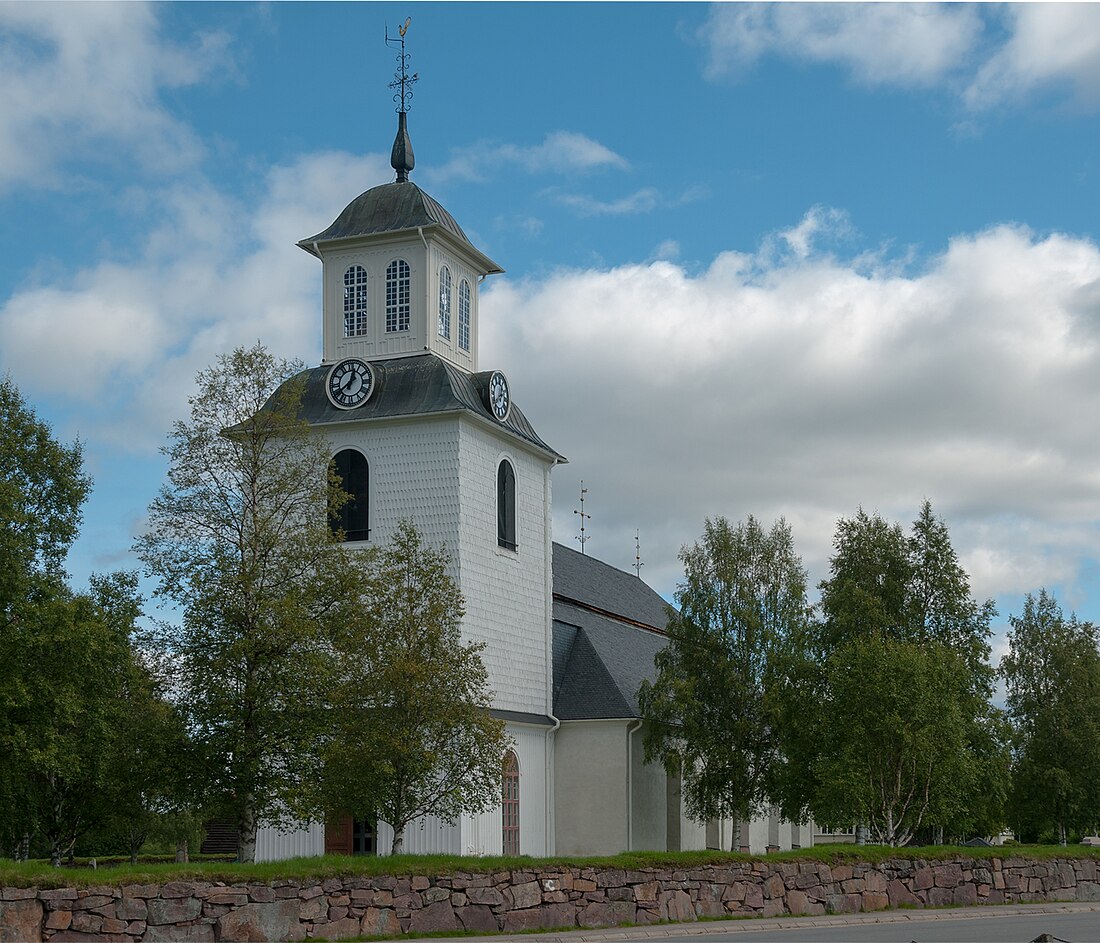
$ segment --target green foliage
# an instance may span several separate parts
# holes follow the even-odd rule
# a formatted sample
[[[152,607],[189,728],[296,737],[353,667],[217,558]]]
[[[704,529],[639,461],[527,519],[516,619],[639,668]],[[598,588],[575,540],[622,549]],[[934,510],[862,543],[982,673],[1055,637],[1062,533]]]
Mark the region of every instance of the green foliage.
[[[175,423],[164,451],[170,463],[167,483],[149,508],[149,529],[134,548],[158,583],[158,596],[182,608],[182,621],[163,620],[152,639],[175,670],[173,684],[206,761],[199,774],[207,786],[208,812],[237,821],[243,858],[253,855],[256,827],[280,820],[295,776],[312,768],[307,748],[316,714],[310,710],[324,685],[326,663],[322,625],[353,605],[357,595],[354,568],[328,528],[327,510],[345,499],[330,471],[328,445],[299,416],[303,383],[299,364],[279,361],[259,345],[221,357],[216,366],[199,374],[189,420]]]
[[[772,789],[788,818],[812,815],[819,821],[869,824],[874,839],[894,844],[904,843],[922,826],[943,829],[949,834],[993,833],[1001,828],[1007,785],[1006,727],[1001,713],[991,706],[994,672],[988,663],[990,624],[995,612],[991,601],[979,605],[970,595],[969,579],[959,563],[946,527],[925,501],[908,537],[899,526],[860,510],[855,517],[838,521],[829,578],[821,584],[821,621],[787,651],[777,698],[783,752]]]
[[[963,811],[958,806],[972,793],[976,772],[967,737],[972,718],[966,662],[945,645],[932,643],[922,645],[885,636],[847,642],[826,662],[826,690],[830,699],[823,706],[831,721],[821,725],[821,759],[817,768],[821,783],[815,806],[831,813],[833,819],[856,820],[869,826],[873,840],[894,846],[906,844],[928,817],[949,820]]]
[[[499,801],[502,757],[507,746],[503,722],[489,716],[491,697],[479,645],[463,644],[460,631],[464,603],[455,581],[447,574],[447,556],[424,545],[417,530],[404,521],[381,553],[361,554],[358,562],[365,574],[364,596],[356,617],[337,624],[332,637],[335,679],[329,696],[331,726],[320,751],[323,768],[318,791],[306,796],[314,811],[388,823],[394,828],[393,853],[400,853],[407,823],[429,813],[451,822],[464,813],[478,813]]]
[[[0,381],[0,554],[0,626],[17,616],[14,610],[33,578],[44,573],[59,574],[66,551],[79,532],[82,505],[92,484],[82,470],[82,450],[79,442],[66,446],[56,441],[49,426],[36,417],[9,377]]]
[[[110,778],[119,772],[109,761],[126,708],[121,690],[135,658],[128,640],[140,606],[133,574],[117,574],[107,577],[93,577],[90,593],[73,593],[61,581],[46,578],[35,580],[17,618],[0,637],[0,664],[7,666],[0,680],[0,753],[6,757],[6,806],[12,810],[7,829],[9,843],[24,833],[40,831],[48,841],[55,864],[101,809],[101,800]]]
[[[103,797],[105,808],[103,839],[113,834],[135,863],[140,850],[148,839],[190,834],[196,826],[194,810],[198,803],[199,785],[195,780],[196,765],[193,745],[187,733],[182,712],[165,697],[161,684],[145,664],[135,660],[123,678],[120,694],[122,708],[116,721],[108,762],[115,774],[109,778]]]
[[[681,771],[689,814],[701,820],[718,817],[750,818],[766,804],[769,771],[777,756],[778,745],[770,698],[770,680],[776,657],[792,637],[800,635],[806,620],[805,573],[792,544],[790,528],[782,519],[767,532],[752,516],[734,528],[724,517],[706,521],[703,541],[680,551],[686,575],[676,594],[679,610],[669,610],[669,645],[656,657],[657,677],[653,683],[643,682],[638,696],[645,725],[645,758],[662,761],[670,773]]]
[[[990,689],[994,674],[988,663],[990,624],[996,613],[991,600],[979,605],[970,595],[969,578],[958,561],[945,523],[935,516],[929,501],[924,502],[907,538],[898,523],[891,524],[860,509],[854,518],[838,520],[829,578],[821,583],[821,623],[818,650],[825,657],[853,639],[883,636],[919,644],[942,643],[965,659],[972,672],[975,689]]]
[[[112,760],[129,713],[124,690],[138,663],[130,639],[141,608],[133,574],[93,575],[88,592],[75,592],[64,582],[63,557],[79,529],[81,506],[91,486],[83,471],[80,445],[62,446],[27,405],[9,378],[0,381],[0,717],[0,847],[10,851],[44,842],[55,864],[81,833],[101,823],[110,805],[104,796],[111,783],[122,778]]]
[[[1014,726],[1012,799],[1013,823],[1027,833],[1053,829],[1063,844],[1069,831],[1095,828],[1100,821],[1100,652],[1097,629],[1092,624],[1079,622],[1074,614],[1066,619],[1055,598],[1042,589],[1037,598],[1028,594],[1021,616],[1010,618],[1009,653],[1002,659],[1001,671],[1006,683],[1007,707]]]

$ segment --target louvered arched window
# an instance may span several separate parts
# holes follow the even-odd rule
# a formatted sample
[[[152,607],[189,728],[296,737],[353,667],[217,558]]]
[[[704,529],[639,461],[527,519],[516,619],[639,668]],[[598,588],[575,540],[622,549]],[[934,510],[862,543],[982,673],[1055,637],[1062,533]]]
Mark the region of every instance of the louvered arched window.
[[[518,856],[520,852],[520,818],[519,767],[517,758],[514,752],[510,750],[505,755],[503,766],[502,785],[502,853],[506,856]]]
[[[468,281],[464,278],[459,285],[458,312],[458,342],[461,349],[469,351],[470,347],[470,323],[471,289]]]
[[[329,513],[330,526],[333,532],[342,531],[344,541],[364,541],[369,539],[369,467],[366,457],[356,449],[344,449],[333,457],[333,466],[344,490],[350,497],[340,508]]]
[[[411,269],[404,259],[396,259],[389,264],[386,271],[386,329],[388,333],[408,331],[410,326]]]
[[[344,337],[352,337],[367,334],[367,271],[361,266],[356,265],[347,269],[344,275]]]
[[[517,550],[516,529],[516,489],[514,469],[507,459],[501,461],[498,467],[497,497],[498,535],[498,545],[513,551]]]
[[[439,279],[439,292],[438,333],[442,337],[449,340],[451,335],[452,284],[452,277],[448,266],[444,265],[440,268]]]

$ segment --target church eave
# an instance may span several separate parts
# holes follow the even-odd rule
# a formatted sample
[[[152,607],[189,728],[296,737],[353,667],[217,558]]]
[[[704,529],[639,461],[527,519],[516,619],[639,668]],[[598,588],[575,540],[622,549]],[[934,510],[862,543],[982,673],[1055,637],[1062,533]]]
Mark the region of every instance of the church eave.
[[[464,256],[474,269],[486,275],[502,274],[506,271],[497,263],[479,250],[467,240],[457,238],[445,227],[435,222],[403,229],[389,230],[382,232],[356,234],[326,239],[304,239],[297,242],[297,246],[320,260],[326,251],[357,247],[370,244],[376,245],[429,236],[440,239],[457,255]]]

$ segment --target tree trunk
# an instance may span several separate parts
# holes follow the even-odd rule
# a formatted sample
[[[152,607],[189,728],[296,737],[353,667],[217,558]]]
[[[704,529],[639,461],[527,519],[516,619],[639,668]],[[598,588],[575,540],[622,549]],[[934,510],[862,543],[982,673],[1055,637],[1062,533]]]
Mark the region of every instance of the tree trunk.
[[[18,847],[17,856],[17,860],[26,861],[29,859],[30,838],[30,832],[24,832],[22,839]]]
[[[237,860],[241,863],[254,863],[256,852],[256,826],[255,817],[250,804],[241,814],[239,824],[238,853]]]
[[[175,858],[176,863],[189,863],[189,854],[188,839],[184,838],[177,843]]]
[[[1064,820],[1059,820],[1059,845],[1063,847],[1067,845],[1066,833],[1066,829]]]
[[[50,839],[51,855],[51,866],[55,868],[60,868],[61,864],[62,848],[62,843],[60,837],[53,837]]]
[[[401,854],[403,850],[404,835],[405,831],[404,825],[394,826],[394,831],[393,840],[391,848],[391,854],[396,855]]]

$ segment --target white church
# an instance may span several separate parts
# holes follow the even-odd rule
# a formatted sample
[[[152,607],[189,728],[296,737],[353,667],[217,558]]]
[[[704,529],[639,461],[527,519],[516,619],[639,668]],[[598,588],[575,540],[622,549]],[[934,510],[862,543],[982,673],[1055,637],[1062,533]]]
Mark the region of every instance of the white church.
[[[495,696],[493,714],[505,721],[512,746],[504,760],[499,804],[488,812],[449,824],[428,818],[407,828],[404,848],[411,853],[494,854],[611,854],[626,850],[678,850],[734,847],[757,852],[812,845],[814,829],[769,818],[746,823],[694,822],[685,816],[678,779],[644,760],[637,693],[641,680],[654,677],[653,655],[665,645],[666,603],[639,578],[553,542],[551,531],[551,473],[564,457],[540,437],[514,401],[505,372],[478,363],[479,291],[483,280],[503,269],[473,245],[450,213],[409,179],[415,161],[403,109],[391,157],[397,180],[368,190],[350,202],[327,229],[297,244],[322,262],[323,361],[307,372],[304,415],[326,438],[351,499],[340,522],[351,546],[385,543],[401,519],[411,519],[429,544],[446,547],[467,607],[462,634],[485,645],[483,657]],[[390,848],[391,834],[386,824],[347,820],[285,833],[263,827],[257,840],[257,860],[328,853],[371,854]]]

